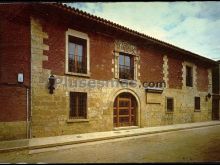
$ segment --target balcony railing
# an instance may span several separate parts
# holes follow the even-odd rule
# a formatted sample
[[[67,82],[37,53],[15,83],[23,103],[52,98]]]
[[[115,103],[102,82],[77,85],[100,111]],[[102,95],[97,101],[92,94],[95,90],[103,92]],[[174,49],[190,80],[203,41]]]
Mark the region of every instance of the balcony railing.
[[[127,79],[132,80],[134,79],[134,67],[123,65],[119,65],[119,78],[123,79]]]
[[[83,57],[81,56],[74,55],[75,57],[75,59],[73,59],[69,58],[69,72],[81,73],[85,73],[87,72],[87,68],[85,62],[83,62]],[[76,59],[78,60],[75,60]]]

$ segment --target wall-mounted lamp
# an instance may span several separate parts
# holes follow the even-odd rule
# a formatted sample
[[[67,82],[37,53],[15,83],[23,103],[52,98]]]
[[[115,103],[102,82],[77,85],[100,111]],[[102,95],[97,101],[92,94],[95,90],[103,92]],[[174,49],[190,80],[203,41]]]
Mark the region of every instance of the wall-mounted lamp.
[[[207,101],[211,98],[211,94],[209,92],[206,96],[206,101]]]
[[[50,95],[51,94],[53,94],[53,90],[55,89],[54,84],[55,86],[55,78],[52,74],[48,79],[49,79],[49,87],[48,87]]]

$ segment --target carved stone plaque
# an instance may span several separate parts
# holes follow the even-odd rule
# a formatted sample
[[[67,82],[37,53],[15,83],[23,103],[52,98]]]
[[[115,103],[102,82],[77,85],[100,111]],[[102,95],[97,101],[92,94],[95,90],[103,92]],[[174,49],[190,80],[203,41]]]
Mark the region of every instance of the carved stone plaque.
[[[136,55],[137,54],[137,50],[136,46],[133,45],[127,42],[119,40],[116,40],[115,43],[115,50],[117,51],[126,53]]]

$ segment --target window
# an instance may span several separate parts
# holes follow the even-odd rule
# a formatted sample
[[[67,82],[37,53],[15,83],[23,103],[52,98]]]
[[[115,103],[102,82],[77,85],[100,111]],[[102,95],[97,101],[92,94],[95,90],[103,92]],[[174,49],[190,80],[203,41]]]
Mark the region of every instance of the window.
[[[68,72],[83,73],[87,74],[87,69],[86,64],[87,66],[86,53],[86,40],[78,38],[71,36],[69,36],[68,39]]]
[[[195,111],[200,111],[200,97],[195,97],[194,103]]]
[[[79,76],[84,76],[89,77],[90,75],[90,46],[88,34],[71,29],[68,29],[68,31],[66,31],[66,56],[65,73],[67,74]]]
[[[131,56],[124,54],[120,53],[119,56],[119,78],[123,79],[127,79],[132,80],[134,79],[134,60]]]
[[[114,73],[114,78],[119,80],[121,82],[130,82],[127,80],[132,80],[130,81],[136,83],[138,79],[139,81],[140,73],[140,52],[135,44],[125,41],[116,39],[114,45],[115,45],[114,52],[114,58],[112,62],[114,63],[112,70]]]
[[[174,105],[173,101],[174,103],[173,98],[167,98],[166,100],[166,104],[167,112],[173,112],[174,107],[173,109]]]
[[[188,86],[192,87],[193,86],[193,82],[192,71],[192,67],[186,66],[186,86]]]
[[[69,114],[70,119],[86,119],[87,115],[86,111],[87,107],[87,93],[74,92],[70,92],[70,116]]]

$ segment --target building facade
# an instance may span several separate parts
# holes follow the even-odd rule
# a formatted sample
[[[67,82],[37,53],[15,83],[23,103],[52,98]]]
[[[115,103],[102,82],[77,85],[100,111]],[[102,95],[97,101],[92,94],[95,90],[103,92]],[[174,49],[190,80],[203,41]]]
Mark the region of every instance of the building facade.
[[[14,5],[10,4],[0,5],[1,18],[0,32],[1,36],[0,79],[1,86],[0,90],[0,139],[4,140],[53,136],[91,132],[110,131],[120,129],[128,129],[173,124],[207,121],[212,120],[212,68],[216,66],[217,62],[129,29],[81,11],[56,3],[42,4],[20,4]]]

